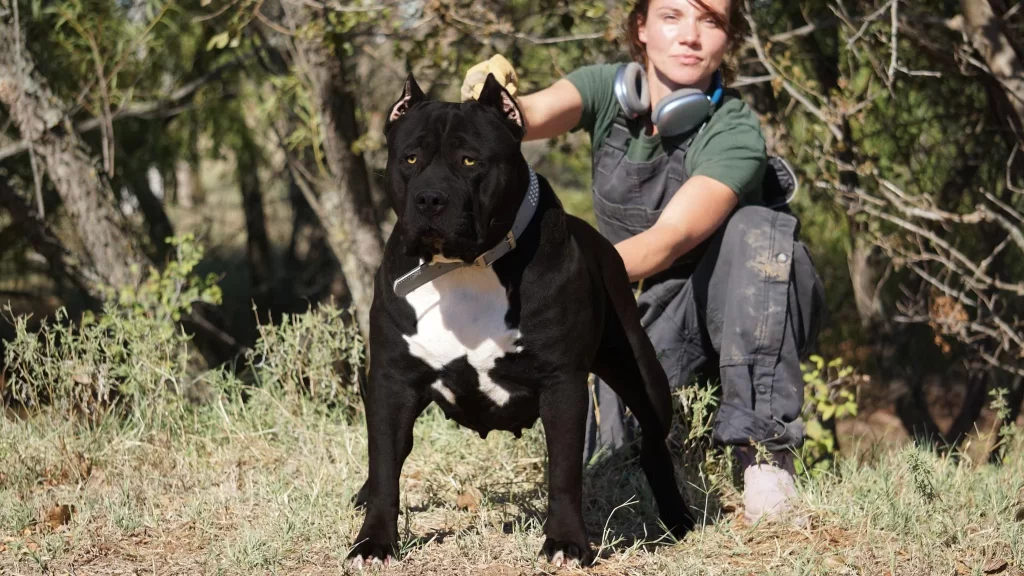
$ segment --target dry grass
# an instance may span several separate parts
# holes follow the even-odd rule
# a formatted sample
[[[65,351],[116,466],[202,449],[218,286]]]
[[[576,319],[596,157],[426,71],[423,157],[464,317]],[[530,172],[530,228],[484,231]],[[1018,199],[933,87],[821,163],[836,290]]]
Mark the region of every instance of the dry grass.
[[[174,361],[179,346],[129,316],[120,323],[132,327],[133,352],[118,359],[89,347],[109,339],[101,332],[78,342],[76,354],[33,359],[38,381],[24,383],[47,394],[48,408],[0,417],[0,574],[345,574],[345,557],[363,518],[350,502],[366,475],[366,440],[357,400],[338,396],[328,360],[346,358],[336,333],[302,321],[277,329],[258,361],[251,389],[221,370],[195,375]],[[869,416],[846,428],[865,438],[882,430],[879,443],[857,445],[846,436],[848,452],[832,473],[800,480],[802,513],[810,517],[809,527],[747,526],[740,521],[738,492],[723,458],[704,451],[708,392],[695,388],[684,394],[688,427],[676,429],[673,439],[688,498],[705,525],[677,544],[662,538],[644,478],[627,454],[610,455],[589,467],[585,479],[585,517],[601,560],[588,570],[560,569],[561,574],[635,575],[860,574],[955,575],[1024,574],[1024,439],[1013,438],[1004,466],[992,466],[968,457],[942,458],[890,440],[893,435]],[[554,573],[553,567],[537,560],[546,508],[545,457],[542,429],[529,430],[520,442],[502,433],[484,439],[456,427],[432,408],[416,423],[416,446],[403,471],[401,529],[404,558],[388,572],[398,575],[509,575]],[[108,414],[86,425],[73,417],[84,373],[111,374],[134,387],[132,409]],[[163,389],[203,390],[204,404],[190,404]],[[566,208],[584,214],[589,195],[565,193]],[[331,393],[313,400],[298,391],[303,385]],[[158,377],[139,363],[161,366],[168,374]]]
[[[363,425],[305,401],[289,401],[260,390],[244,404],[226,395],[207,407],[181,407],[176,425],[156,429],[139,420],[112,421],[91,430],[45,414],[0,420],[0,573],[161,574],[339,573],[362,516],[349,502],[365,477],[366,441]],[[587,572],[593,574],[1019,574],[1024,563],[1024,467],[1017,448],[1001,467],[940,459],[908,447],[842,461],[834,475],[802,480],[802,511],[813,519],[809,528],[742,525],[733,511],[736,497],[730,485],[719,486],[703,500],[692,469],[688,475],[690,503],[707,511],[708,524],[678,544],[657,541],[657,525],[643,478],[625,456],[614,455],[589,469],[585,494],[588,530],[605,558]],[[545,501],[543,436],[536,428],[519,441],[494,433],[486,441],[453,426],[432,408],[417,423],[415,448],[404,470],[401,524],[405,558],[391,574],[538,574],[554,570],[534,557],[542,541]],[[68,521],[48,512],[61,504],[75,508]]]

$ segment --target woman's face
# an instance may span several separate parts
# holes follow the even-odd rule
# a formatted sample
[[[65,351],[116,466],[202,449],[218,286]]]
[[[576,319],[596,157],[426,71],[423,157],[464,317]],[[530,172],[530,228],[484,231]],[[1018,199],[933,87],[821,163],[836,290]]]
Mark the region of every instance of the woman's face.
[[[728,48],[728,35],[701,6],[691,0],[651,0],[645,20],[638,28],[638,37],[646,46],[646,52],[649,63],[666,78],[679,85],[700,85],[718,69]],[[703,0],[706,5],[725,17],[729,14],[730,0]]]

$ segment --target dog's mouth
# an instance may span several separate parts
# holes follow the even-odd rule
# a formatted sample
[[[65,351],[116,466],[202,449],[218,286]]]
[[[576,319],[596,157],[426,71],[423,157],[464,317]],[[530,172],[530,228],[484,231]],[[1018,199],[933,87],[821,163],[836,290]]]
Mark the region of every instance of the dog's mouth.
[[[446,235],[434,228],[430,227],[418,234],[411,235],[407,244],[407,254],[417,257],[427,262],[436,261],[458,261],[471,262],[476,258],[478,250],[475,240],[458,236],[452,237]]]

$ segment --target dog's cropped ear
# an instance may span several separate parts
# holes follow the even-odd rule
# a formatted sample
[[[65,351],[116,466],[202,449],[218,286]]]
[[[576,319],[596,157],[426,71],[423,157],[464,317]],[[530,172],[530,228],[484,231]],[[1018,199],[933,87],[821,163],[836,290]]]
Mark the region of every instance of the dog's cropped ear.
[[[401,96],[390,109],[385,123],[384,132],[388,132],[393,122],[405,114],[413,105],[426,99],[426,97],[421,89],[418,85],[412,73],[410,73],[407,79]]]
[[[521,140],[525,134],[525,121],[521,110],[513,97],[495,78],[492,74],[488,74],[478,99],[479,103],[495,108],[499,111],[516,140]]]

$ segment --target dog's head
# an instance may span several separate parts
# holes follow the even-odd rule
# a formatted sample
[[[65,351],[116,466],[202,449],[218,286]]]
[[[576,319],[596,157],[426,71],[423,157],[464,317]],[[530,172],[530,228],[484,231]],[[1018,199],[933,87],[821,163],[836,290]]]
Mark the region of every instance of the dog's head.
[[[404,250],[407,255],[430,261],[436,257],[469,262],[498,243],[511,228],[529,181],[529,170],[521,152],[521,142],[525,132],[523,116],[513,97],[489,74],[478,100],[458,103],[428,100],[410,73],[401,97],[390,109],[385,128],[388,150],[385,184],[388,197],[398,216]]]

